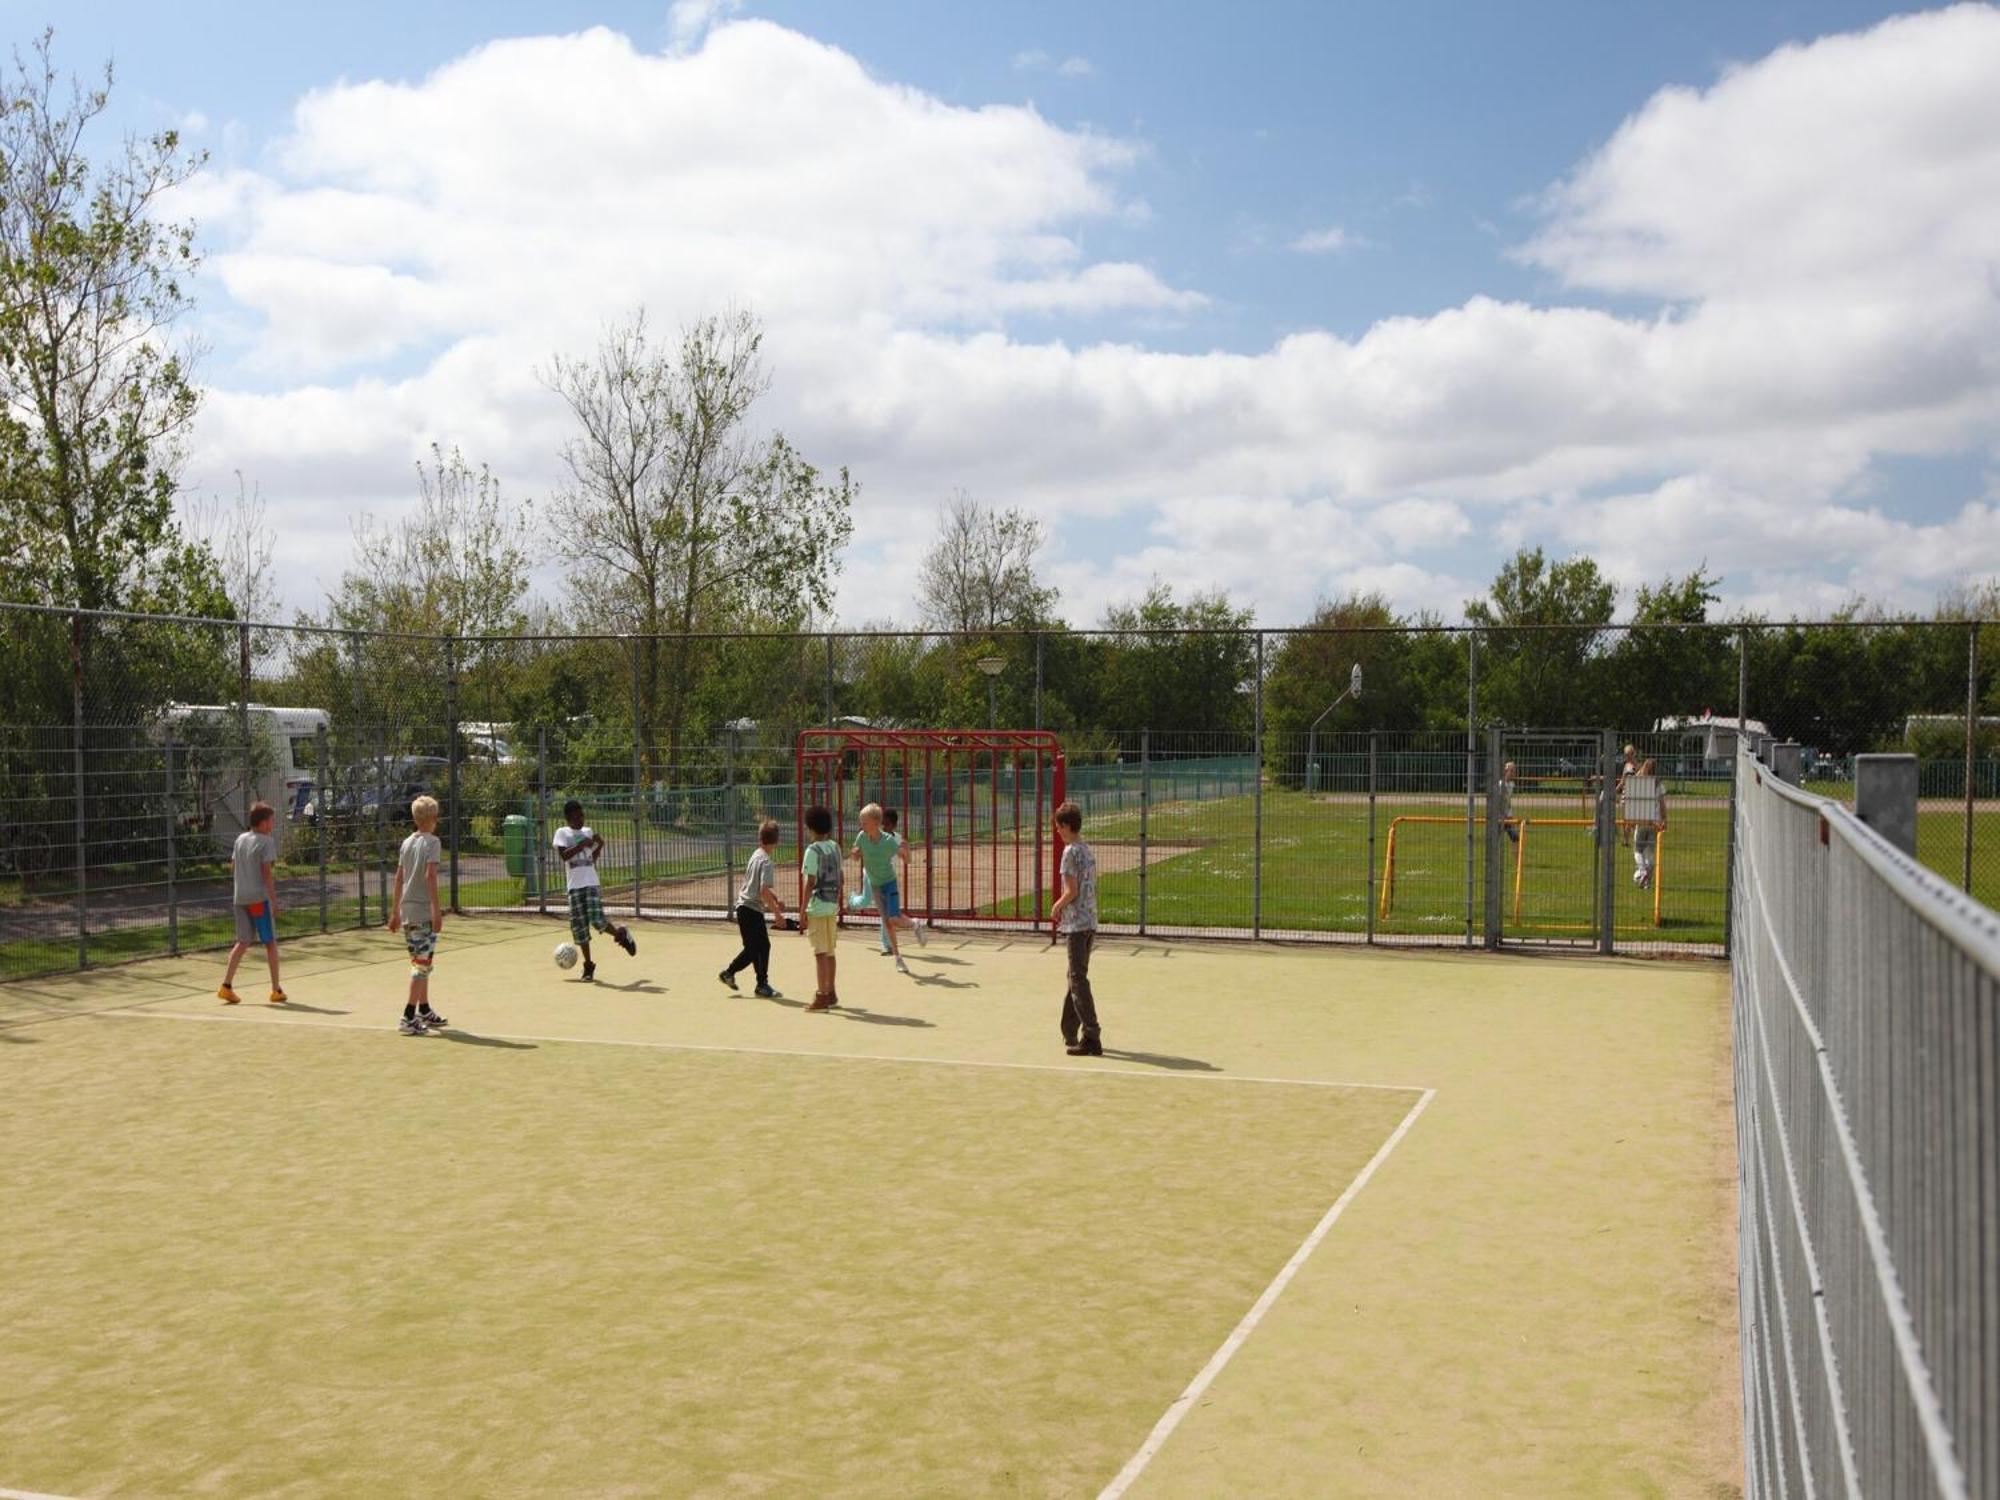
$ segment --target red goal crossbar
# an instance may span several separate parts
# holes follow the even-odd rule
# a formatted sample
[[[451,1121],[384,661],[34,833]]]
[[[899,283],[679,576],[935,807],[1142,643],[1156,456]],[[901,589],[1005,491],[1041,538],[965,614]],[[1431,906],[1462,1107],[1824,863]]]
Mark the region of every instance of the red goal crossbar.
[[[1055,733],[1036,730],[942,730],[840,728],[801,730],[795,742],[799,847],[810,841],[803,815],[814,804],[828,807],[843,854],[851,847],[861,808],[871,802],[899,812],[901,834],[910,854],[901,900],[905,914],[926,918],[1031,925],[1045,921],[1059,886],[1060,846],[1054,834],[1053,813],[1066,794],[1065,758]]]

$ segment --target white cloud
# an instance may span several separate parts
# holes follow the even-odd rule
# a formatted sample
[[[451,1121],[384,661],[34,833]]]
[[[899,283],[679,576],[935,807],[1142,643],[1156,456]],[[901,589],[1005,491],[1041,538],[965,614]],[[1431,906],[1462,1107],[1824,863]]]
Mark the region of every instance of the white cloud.
[[[664,326],[735,302],[764,315],[775,384],[768,409],[816,460],[850,464],[865,485],[854,569],[906,564],[939,496],[954,486],[1058,518],[1114,517],[1115,547],[1065,558],[1059,580],[1078,619],[1152,581],[1227,587],[1272,623],[1298,617],[1320,595],[1363,586],[1452,611],[1514,537],[1596,548],[1623,578],[1708,559],[1739,597],[1816,599],[1851,585],[1917,601],[1959,573],[1999,568],[2000,507],[1975,496],[1953,520],[1922,526],[1855,506],[1853,488],[1880,456],[2000,448],[2000,97],[2000,11],[1974,5],[1784,50],[1697,91],[1664,91],[1547,195],[1543,227],[1522,253],[1578,289],[1661,299],[1650,314],[1477,298],[1424,316],[1387,317],[1353,338],[1303,330],[1258,353],[1167,353],[1138,341],[1149,319],[1199,317],[1216,289],[1177,286],[1146,265],[1086,253],[1092,222],[1140,220],[1130,183],[1144,143],[1054,125],[1029,107],[962,107],[870,75],[853,57],[781,27],[707,8],[681,48],[649,55],[611,32],[493,42],[413,83],[347,82],[306,95],[263,169],[205,175],[182,200],[215,242],[210,317],[250,335],[202,417],[192,481],[216,489],[239,467],[269,495],[295,579],[331,581],[352,511],[408,497],[408,465],[430,440],[461,443],[525,494],[549,484],[562,420],[531,370],[642,301]],[[1022,316],[1089,321],[1098,341],[1027,341]]]
[[[1032,48],[1015,53],[1010,61],[1014,70],[1034,72],[1052,71],[1062,77],[1079,78],[1094,76],[1095,67],[1086,57],[1070,55],[1057,59],[1044,49]]]
[[[1305,254],[1320,254],[1335,253],[1352,248],[1358,243],[1357,238],[1342,226],[1330,226],[1302,233],[1290,242],[1288,248],[1295,252]]]
[[[697,44],[710,29],[741,9],[742,0],[674,0],[669,8],[668,33],[675,50],[684,51]]]

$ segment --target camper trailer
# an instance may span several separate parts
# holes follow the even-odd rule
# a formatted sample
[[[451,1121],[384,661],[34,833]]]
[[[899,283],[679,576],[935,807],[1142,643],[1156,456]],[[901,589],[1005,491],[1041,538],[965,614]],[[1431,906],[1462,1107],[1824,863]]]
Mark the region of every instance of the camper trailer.
[[[277,809],[281,822],[298,820],[311,796],[316,772],[317,737],[330,723],[328,712],[319,709],[274,707],[248,704],[249,768],[246,777],[242,709],[237,705],[171,705],[163,715],[159,737],[174,746],[178,782],[185,791],[188,821],[211,834],[219,846],[227,848],[244,828],[248,805],[260,800]]]

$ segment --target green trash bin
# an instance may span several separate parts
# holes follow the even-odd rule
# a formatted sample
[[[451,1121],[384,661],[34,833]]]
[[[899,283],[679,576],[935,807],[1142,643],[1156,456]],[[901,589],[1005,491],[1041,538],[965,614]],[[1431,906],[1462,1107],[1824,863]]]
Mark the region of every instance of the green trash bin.
[[[502,837],[505,865],[508,875],[515,878],[525,877],[530,869],[531,822],[529,818],[519,813],[505,816],[502,823]]]

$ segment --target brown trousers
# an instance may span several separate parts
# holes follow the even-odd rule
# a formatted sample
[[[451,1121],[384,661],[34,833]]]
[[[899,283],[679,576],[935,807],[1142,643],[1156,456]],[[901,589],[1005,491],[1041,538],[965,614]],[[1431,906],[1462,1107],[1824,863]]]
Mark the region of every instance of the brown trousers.
[[[1100,1029],[1088,972],[1095,930],[1080,930],[1067,933],[1067,986],[1061,1018],[1061,1030],[1066,1043],[1073,1044],[1081,1038],[1092,1039],[1099,1037]]]

